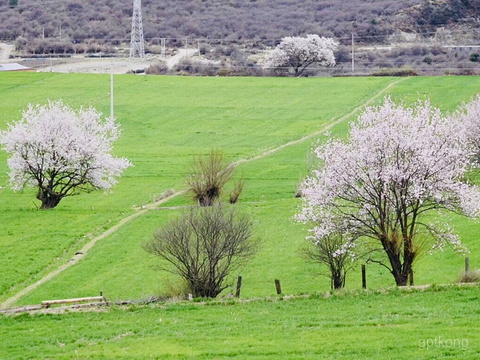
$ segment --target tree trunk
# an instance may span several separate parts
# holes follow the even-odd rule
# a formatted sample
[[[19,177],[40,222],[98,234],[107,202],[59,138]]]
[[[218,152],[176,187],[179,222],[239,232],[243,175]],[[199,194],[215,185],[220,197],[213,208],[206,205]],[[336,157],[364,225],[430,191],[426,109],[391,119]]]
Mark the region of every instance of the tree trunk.
[[[215,200],[219,197],[220,193],[219,189],[215,188],[209,188],[205,193],[198,196],[198,198],[199,206],[204,207],[212,206],[215,202]]]
[[[397,286],[407,286],[408,276],[411,270],[411,262],[404,261],[402,265],[400,254],[396,252],[397,253],[389,254],[387,252],[392,268],[391,272],[394,277]]]
[[[392,273],[395,279],[397,287],[398,286],[405,286],[407,285],[408,277],[408,272],[406,275],[403,271],[398,273],[394,273],[392,270]]]
[[[334,289],[339,289],[343,288],[345,284],[345,279],[343,274],[342,276],[342,271],[340,270],[332,270],[331,273],[331,277],[333,288]]]
[[[381,241],[385,251],[386,251],[391,267],[391,272],[395,280],[397,286],[407,286],[408,276],[412,267],[413,260],[415,257],[415,253],[411,251],[411,247],[404,244],[403,249],[404,258],[402,264],[401,252],[398,248],[396,242],[383,238]]]
[[[334,289],[340,289],[344,287],[344,282],[342,278],[343,277],[336,277],[333,279],[333,283]]]
[[[55,194],[45,189],[39,189],[39,190],[37,194],[37,199],[41,201],[42,202],[41,209],[51,209],[56,207],[59,203],[62,198],[62,196],[57,194]]]

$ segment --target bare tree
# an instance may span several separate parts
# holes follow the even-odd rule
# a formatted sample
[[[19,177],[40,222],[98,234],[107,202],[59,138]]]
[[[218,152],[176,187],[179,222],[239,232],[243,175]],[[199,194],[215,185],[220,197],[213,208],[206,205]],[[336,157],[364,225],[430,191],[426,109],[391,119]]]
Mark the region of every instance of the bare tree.
[[[229,165],[224,158],[223,153],[213,150],[206,156],[199,156],[194,159],[191,173],[187,178],[187,185],[195,200],[197,200],[200,206],[212,206],[215,201],[219,199],[224,186],[232,177],[234,171],[234,167]]]
[[[215,297],[227,287],[226,279],[231,272],[237,269],[247,261],[256,251],[257,242],[251,239],[251,222],[246,215],[237,214],[233,208],[227,209],[219,205],[206,208],[192,208],[168,223],[162,228],[155,232],[152,240],[144,244],[144,249],[148,252],[157,256],[166,262],[163,269],[179,275],[186,281],[192,294],[197,297]]]

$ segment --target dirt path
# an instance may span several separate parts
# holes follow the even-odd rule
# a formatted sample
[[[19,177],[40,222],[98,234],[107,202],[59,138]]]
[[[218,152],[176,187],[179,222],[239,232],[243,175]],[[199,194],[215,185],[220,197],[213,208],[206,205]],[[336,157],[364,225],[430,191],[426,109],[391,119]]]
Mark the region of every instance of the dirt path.
[[[198,52],[198,49],[194,49],[190,48],[188,49],[179,49],[178,53],[175,55],[167,59],[166,62],[168,69],[172,69],[178,62],[185,57],[190,57],[194,55]]]
[[[0,304],[0,309],[5,309],[16,302],[23,296],[29,293],[38,287],[79,262],[97,242],[112,234],[125,224],[144,214],[149,210],[155,208],[171,199],[184,193],[186,191],[179,191],[154,203],[145,206],[134,213],[123,219],[115,225],[90,241],[71,258],[68,262],[46,275],[36,282],[24,288],[16,294],[5,301],[4,303]]]
[[[115,58],[91,58],[75,57],[64,62],[66,63],[56,64],[52,63],[52,65],[46,66],[38,69],[38,71],[43,72],[68,73],[97,73],[101,74],[105,73],[124,74],[133,71],[139,71],[147,69],[151,65],[150,61],[143,59]]]
[[[291,141],[273,149],[267,151],[254,157],[247,159],[241,159],[233,163],[232,165],[236,165],[250,162],[264,158],[277,152],[283,149],[303,142],[310,139],[318,136],[326,132],[332,128],[336,125],[346,120],[364,108],[368,106],[384,94],[393,87],[404,80],[408,79],[408,76],[391,83],[363,104],[355,108],[349,113],[337,119],[332,119],[332,122],[325,126],[316,132],[305,136],[299,139]]]
[[[144,71],[145,69],[149,68],[153,61],[153,58],[140,59],[120,58],[87,58],[80,56],[75,56],[63,63],[52,64],[38,69],[38,71],[43,72],[68,73],[105,73],[124,74],[130,72]],[[198,49],[190,48],[188,49],[180,49],[177,54],[166,59],[166,64],[169,69],[171,69],[184,58],[193,56],[198,53]],[[0,52],[2,49],[2,44],[0,44]]]
[[[0,43],[0,60],[8,60],[10,56],[10,54],[14,47],[13,45],[9,45],[4,43]]]
[[[65,264],[41,278],[41,279],[24,288],[13,296],[8,299],[0,305],[0,309],[6,309],[17,301],[22,297],[77,263],[85,256],[90,249],[92,249],[97,242],[116,232],[121,227],[125,224],[144,214],[148,211],[156,208],[160,205],[178,196],[186,193],[186,189],[175,193],[165,198],[136,210],[136,212],[125,218],[115,225],[90,241],[72,258]],[[300,143],[320,135],[324,133],[336,125],[346,120],[376,100],[396,85],[409,78],[403,78],[391,83],[368,100],[364,104],[357,107],[347,114],[331,122],[316,132],[296,140],[291,141],[280,146],[248,159],[240,159],[229,166],[234,166],[239,164],[252,162],[266,157],[275,153],[283,149]]]

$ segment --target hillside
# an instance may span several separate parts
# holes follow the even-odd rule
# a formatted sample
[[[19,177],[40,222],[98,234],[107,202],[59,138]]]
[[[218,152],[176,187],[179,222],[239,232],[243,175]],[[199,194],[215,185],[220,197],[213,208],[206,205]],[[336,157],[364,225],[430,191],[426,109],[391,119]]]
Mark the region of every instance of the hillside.
[[[64,199],[55,210],[39,211],[34,188],[15,193],[8,188],[7,152],[0,152],[0,307],[37,304],[44,300],[72,298],[102,294],[111,301],[131,301],[134,305],[93,308],[84,312],[63,314],[55,307],[50,314],[38,315],[0,316],[0,358],[109,358],[113,359],[150,358],[239,358],[265,359],[372,358],[460,358],[475,359],[479,357],[478,286],[437,285],[398,289],[389,271],[378,264],[367,263],[367,290],[362,290],[360,263],[347,277],[346,290],[331,291],[329,278],[319,276],[324,269],[302,257],[307,230],[293,219],[301,201],[294,197],[300,180],[306,173],[312,144],[326,139],[326,130],[338,137],[345,137],[349,124],[367,104],[378,104],[386,96],[409,105],[426,97],[443,112],[452,111],[479,92],[480,77],[429,77],[257,78],[187,77],[115,75],[115,113],[123,132],[115,147],[115,155],[128,157],[133,163],[110,193],[96,191]],[[158,268],[163,263],[143,251],[142,244],[152,237],[153,232],[193,203],[191,196],[182,193],[193,156],[208,153],[212,147],[224,151],[229,161],[237,161],[236,179],[245,179],[245,189],[235,207],[253,217],[253,236],[261,242],[257,253],[246,266],[228,278],[230,286],[214,301],[176,301],[185,291],[181,279]],[[0,130],[19,117],[28,103],[41,103],[60,97],[71,106],[91,105],[108,114],[110,97],[110,77],[106,75],[39,73],[5,73],[0,78]],[[414,265],[415,285],[453,284],[464,270],[464,257],[448,249],[421,256]],[[479,223],[454,214],[447,219],[469,250],[472,270],[480,264]],[[459,341],[457,347],[424,346],[438,337]],[[243,277],[240,300],[229,298],[238,275]],[[280,278],[284,295],[275,296],[274,280]],[[175,196],[162,203],[160,194],[175,188]],[[151,298],[168,299],[157,304],[140,305]]]
[[[241,273],[244,278],[243,297],[272,295],[274,279],[280,279],[287,294],[329,290],[328,278],[318,277],[319,267],[308,262],[300,255],[306,233],[301,225],[291,219],[298,209],[299,200],[295,198],[296,187],[307,169],[307,155],[315,138],[326,139],[322,135],[329,124],[333,133],[344,136],[349,123],[364,103],[379,101],[385,95],[411,103],[422,93],[445,111],[451,111],[478,92],[479,77],[407,78],[328,78],[306,79],[272,78],[210,78],[135,76],[122,75],[115,79],[115,112],[122,127],[122,135],[115,147],[116,155],[128,157],[133,163],[110,195],[99,191],[65,199],[53,212],[36,210],[34,188],[15,194],[8,187],[6,152],[0,151],[1,218],[0,237],[0,303],[66,263],[89,242],[96,242],[79,262],[18,299],[17,304],[33,304],[49,298],[79,297],[103,292],[110,299],[138,299],[160,294],[170,294],[178,289],[178,279],[155,269],[155,260],[140,247],[156,229],[181,211],[174,207],[193,204],[189,195],[179,196],[160,206],[153,203],[168,189],[183,190],[185,175],[195,154],[206,153],[213,147],[224,151],[229,161],[247,160],[237,167],[237,177],[246,179],[245,189],[238,206],[253,216],[255,237],[263,241],[259,253]],[[0,128],[20,115],[29,102],[40,103],[60,97],[73,106],[90,105],[109,113],[109,77],[104,75],[32,74],[11,74],[1,75],[0,90],[4,104],[0,113]],[[417,284],[454,282],[463,267],[463,257],[449,250],[421,258],[415,268]],[[476,241],[479,224],[455,216],[452,223],[469,249],[472,267],[477,267],[480,244]],[[393,285],[393,279],[384,268],[374,264],[368,266],[369,287],[376,288]],[[361,288],[358,268],[347,280],[347,288]],[[128,217],[127,221],[114,232],[97,240],[100,235]],[[139,213],[142,205],[150,207]]]
[[[327,1],[269,0],[254,1],[184,0],[169,2],[158,0],[143,0],[143,19],[147,53],[156,60],[147,72],[154,74],[174,74],[267,76],[279,74],[264,68],[266,55],[284,36],[302,36],[310,32],[333,37],[341,44],[336,54],[337,66],[326,73],[319,69],[309,70],[304,75],[351,75],[352,34],[355,40],[355,64],[357,74],[385,74],[384,69],[400,69],[400,73],[387,70],[388,75],[403,73],[425,75],[473,75],[478,73],[478,54],[480,3],[476,0],[410,0],[406,1],[378,0]],[[17,6],[9,7],[6,0],[0,7],[0,41],[16,45],[12,56],[28,58],[60,57],[59,62],[70,64],[86,57],[129,56],[132,0],[100,0],[96,1],[64,0],[19,0]],[[163,56],[179,56],[179,50],[184,48],[198,56],[182,60],[174,67],[165,65]],[[52,65],[51,61],[26,61],[25,66],[38,68]],[[87,73],[96,66],[85,64]],[[166,39],[164,49],[161,39]],[[75,67],[65,72],[76,71]]]
[[[431,33],[440,27],[450,29],[460,26],[475,25],[479,14],[480,6],[476,0],[453,0],[431,1],[420,0],[396,1],[391,0],[311,1],[287,0],[234,0],[230,1],[210,0],[181,0],[177,1],[143,0],[145,38],[153,44],[155,38],[171,38],[181,42],[183,38],[208,39],[242,42],[246,40],[271,40],[293,35],[316,33],[337,38],[349,38],[352,33],[364,43],[384,43],[388,36],[399,30],[412,33]],[[11,9],[5,0],[0,5],[0,39],[12,41],[21,36],[29,41],[44,39],[51,41],[67,40],[78,43],[82,42],[89,43],[93,40],[114,45],[129,40],[132,9],[132,0],[47,0],[19,0],[18,5]]]
[[[262,0],[258,1],[244,0],[223,1],[217,0],[196,1],[192,0],[167,1],[155,0],[143,0],[145,35],[147,40],[154,38],[202,38],[228,40],[255,40],[278,39],[284,36],[317,33],[340,38],[353,33],[360,37],[390,35],[394,30],[394,25],[401,11],[415,4],[419,4],[421,0],[410,0],[401,2],[389,0],[347,1],[334,1]],[[36,0],[20,0],[18,7],[11,9],[5,5],[0,6],[0,39],[13,40],[20,36],[30,40],[43,38],[43,28],[46,39],[60,39],[60,28],[62,38],[80,41],[91,39],[110,41],[114,39],[121,41],[128,40],[130,30],[132,7],[132,0],[99,0],[95,1],[65,0],[51,0],[43,2]]]

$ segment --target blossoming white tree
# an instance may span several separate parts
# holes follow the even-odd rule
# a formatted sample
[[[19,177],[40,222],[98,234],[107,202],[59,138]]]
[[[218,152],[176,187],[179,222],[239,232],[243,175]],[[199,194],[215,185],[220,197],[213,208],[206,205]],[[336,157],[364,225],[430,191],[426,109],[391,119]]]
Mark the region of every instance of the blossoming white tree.
[[[352,270],[356,257],[354,250],[355,248],[355,241],[347,234],[339,234],[333,233],[318,239],[311,237],[308,238],[314,241],[306,248],[305,253],[308,258],[313,261],[324,265],[328,268],[328,272],[325,274],[331,279],[331,289],[339,289],[344,287],[345,285],[347,273]]]
[[[82,108],[76,111],[59,101],[49,101],[48,105],[40,106],[29,105],[28,109],[23,112],[22,119],[9,125],[8,129],[0,133],[0,142],[5,150],[10,154],[8,161],[10,172],[10,182],[13,190],[17,191],[22,189],[26,186],[38,187],[37,199],[41,201],[41,208],[46,209],[54,208],[64,197],[74,195],[82,191],[89,191],[95,189],[109,189],[116,183],[116,179],[131,163],[125,158],[116,158],[111,154],[113,143],[119,136],[119,127],[113,118],[102,119],[102,115],[93,108]]]
[[[422,250],[443,249],[447,244],[459,251],[466,250],[443,216],[447,211],[460,212],[471,217],[478,216],[480,209],[480,193],[477,187],[467,182],[465,175],[473,165],[472,157],[476,151],[465,130],[468,116],[463,112],[465,122],[460,120],[461,116],[444,116],[427,102],[418,104],[412,108],[394,104],[388,98],[382,106],[367,108],[359,118],[357,124],[352,124],[349,139],[344,141],[331,139],[323,145],[316,148],[315,152],[322,164],[305,181],[302,186],[304,196],[302,211],[297,216],[299,220],[313,223],[312,234],[317,242],[334,234],[347,232],[362,240],[373,239],[378,249],[386,255],[386,259],[372,259],[388,268],[394,277],[397,285],[405,285],[414,262]],[[439,213],[436,221],[431,221],[432,217],[426,215],[433,212]]]
[[[460,121],[464,126],[466,135],[473,146],[475,151],[474,158],[478,165],[480,165],[480,95],[476,95],[478,96],[468,103],[464,105],[454,113],[453,112],[452,116],[456,121]]]
[[[309,66],[313,64],[330,67],[335,65],[335,60],[334,53],[337,49],[338,45],[332,38],[325,38],[315,34],[304,37],[284,37],[281,42],[270,55],[268,61],[269,66],[274,68],[285,67],[292,67],[296,76],[300,76],[305,70]]]

